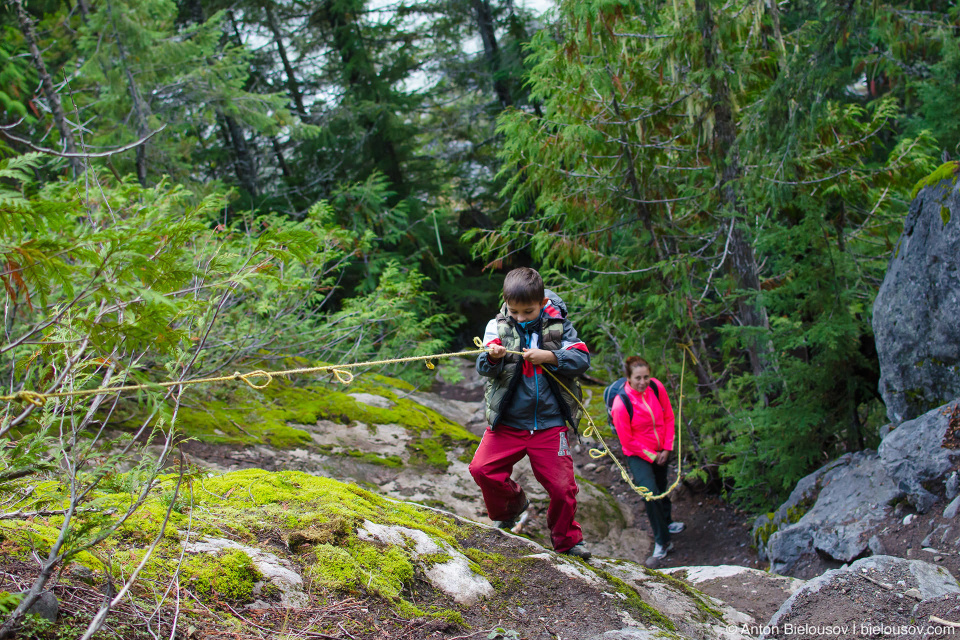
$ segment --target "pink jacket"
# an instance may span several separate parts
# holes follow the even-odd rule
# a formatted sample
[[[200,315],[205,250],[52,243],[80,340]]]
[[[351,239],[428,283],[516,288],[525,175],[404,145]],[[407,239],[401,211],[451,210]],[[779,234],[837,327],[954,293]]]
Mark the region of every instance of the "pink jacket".
[[[619,394],[614,400],[611,412],[614,426],[621,443],[624,455],[637,456],[651,462],[661,450],[673,451],[675,436],[675,417],[664,384],[652,377],[650,383],[658,385],[659,401],[649,385],[642,395],[627,384],[623,387],[633,406],[632,422]]]

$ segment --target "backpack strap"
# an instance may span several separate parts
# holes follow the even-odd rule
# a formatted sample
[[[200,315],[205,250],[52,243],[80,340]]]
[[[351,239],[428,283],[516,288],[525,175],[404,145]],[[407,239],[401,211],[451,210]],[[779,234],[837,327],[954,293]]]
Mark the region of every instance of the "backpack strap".
[[[652,378],[649,386],[652,388],[654,395],[659,402],[660,399],[660,394],[658,384],[660,382]]]
[[[632,403],[625,389],[618,394],[621,399],[626,410],[629,418],[632,422],[633,414],[633,407]]]

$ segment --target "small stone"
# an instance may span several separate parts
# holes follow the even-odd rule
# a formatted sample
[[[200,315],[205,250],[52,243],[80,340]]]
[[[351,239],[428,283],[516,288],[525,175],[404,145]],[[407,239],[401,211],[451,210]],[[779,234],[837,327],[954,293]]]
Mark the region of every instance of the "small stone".
[[[947,500],[952,500],[960,494],[960,475],[957,471],[953,471],[948,477],[945,482]]]
[[[922,600],[922,595],[918,588],[911,588],[904,592],[904,595],[911,597],[918,600]]]
[[[943,514],[943,518],[948,519],[954,519],[956,516],[959,509],[960,511],[960,496],[954,498],[944,510]]]
[[[938,555],[934,557],[934,561],[936,562],[940,562],[942,560],[942,556],[941,556]]]
[[[903,518],[902,524],[905,526],[908,525],[916,518],[916,514],[909,514]]]
[[[583,466],[584,471],[592,471],[596,469],[597,467],[596,463],[591,462]]]
[[[50,590],[41,592],[38,598],[27,611],[27,615],[34,615],[45,619],[52,622],[56,622],[59,612],[59,604],[57,598]],[[20,595],[26,596],[26,592],[22,592]]]

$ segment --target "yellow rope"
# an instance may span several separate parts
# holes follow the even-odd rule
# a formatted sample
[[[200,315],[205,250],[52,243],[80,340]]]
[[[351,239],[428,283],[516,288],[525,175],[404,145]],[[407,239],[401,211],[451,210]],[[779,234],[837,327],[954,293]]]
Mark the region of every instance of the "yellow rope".
[[[341,384],[350,384],[355,377],[347,369],[420,361],[425,361],[479,354],[488,351],[479,338],[473,338],[477,349],[465,351],[344,364],[300,368],[277,371],[257,370],[242,374],[237,372],[231,375],[178,381],[170,381],[48,393],[24,390],[10,395],[0,395],[0,401],[23,401],[41,407],[51,399],[109,394],[132,391],[233,381],[240,381],[255,389],[262,389],[268,386],[274,378],[322,372],[331,372]],[[609,456],[629,486],[646,500],[656,500],[665,497],[677,487],[682,477],[678,453],[678,470],[677,479],[664,493],[656,495],[647,487],[637,486],[632,482],[627,471],[612,453],[604,441],[599,429],[580,400],[550,371],[544,368],[547,373],[576,400],[588,422],[589,426],[584,431],[584,436],[597,439],[604,450],[594,448],[589,450],[590,457],[596,460]],[[677,344],[685,351],[682,365],[676,434],[676,450],[680,450],[682,433],[681,424],[683,395],[682,390],[687,352],[696,363],[689,344]],[[433,369],[434,365],[427,361],[426,366]],[[522,356],[523,352],[507,351]],[[264,382],[253,382],[261,377]]]
[[[331,372],[341,384],[350,384],[355,376],[345,369],[364,367],[370,367],[398,363],[431,360],[478,354],[484,352],[484,348],[474,350],[422,356],[416,356],[338,365],[331,365],[274,371],[257,370],[242,374],[237,372],[231,375],[178,381],[172,381],[97,388],[93,389],[47,393],[40,393],[33,391],[21,391],[10,395],[0,396],[0,401],[11,401],[18,400],[41,406],[50,399],[108,394],[130,391],[202,384],[239,380],[254,389],[262,389],[269,385],[275,377],[286,377],[303,374],[322,372]],[[433,369],[434,365],[427,361],[427,367]],[[253,382],[258,378],[264,379],[262,383]]]
[[[695,363],[696,359],[692,354],[689,343],[677,343],[685,351],[681,371],[680,390],[678,406],[676,434],[676,448],[678,452],[677,467],[677,478],[662,494],[656,495],[647,487],[635,485],[630,478],[628,472],[614,455],[604,441],[599,429],[580,400],[560,381],[558,377],[547,369],[543,368],[579,405],[589,425],[583,432],[584,437],[597,439],[603,449],[593,448],[589,450],[590,457],[595,460],[599,460],[604,457],[610,457],[615,465],[619,470],[624,481],[645,500],[659,500],[669,495],[679,484],[682,478],[681,465],[679,453],[681,445],[682,432],[680,428],[682,421],[683,382],[685,371],[686,354],[689,352]],[[484,348],[479,338],[474,338],[474,342],[480,349]],[[523,356],[522,352],[507,350],[507,352]]]

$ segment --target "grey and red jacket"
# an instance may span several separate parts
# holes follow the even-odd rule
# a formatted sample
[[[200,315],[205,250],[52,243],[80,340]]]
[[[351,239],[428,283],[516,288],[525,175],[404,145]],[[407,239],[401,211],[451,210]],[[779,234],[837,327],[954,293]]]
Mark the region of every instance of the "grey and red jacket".
[[[479,374],[485,378],[485,416],[492,429],[502,425],[524,430],[540,430],[568,424],[576,431],[583,411],[573,398],[583,399],[578,378],[590,367],[590,353],[567,317],[567,308],[557,295],[548,290],[544,292],[549,301],[536,321],[524,329],[507,312],[505,304],[499,314],[487,324],[483,340],[484,345],[499,344],[512,351],[522,351],[523,347],[547,349],[554,352],[558,361],[558,365],[533,365],[518,355],[509,353],[499,361],[491,360],[487,354],[478,355],[476,367]],[[544,373],[544,368],[556,375],[563,387],[551,376]]]

